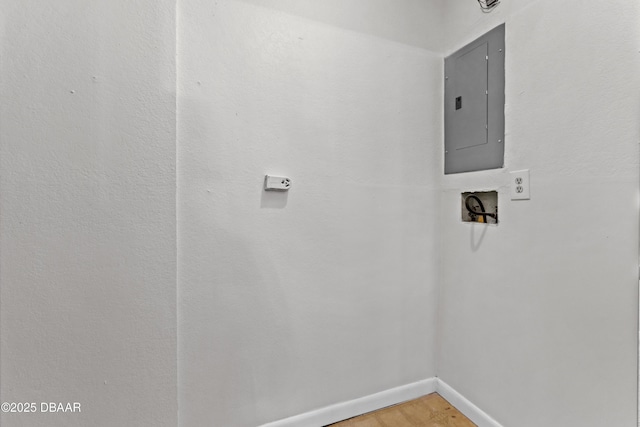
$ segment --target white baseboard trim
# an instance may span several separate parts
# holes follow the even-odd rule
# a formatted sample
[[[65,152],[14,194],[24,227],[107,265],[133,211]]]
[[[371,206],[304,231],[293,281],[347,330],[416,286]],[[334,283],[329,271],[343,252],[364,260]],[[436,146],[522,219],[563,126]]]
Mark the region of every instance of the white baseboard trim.
[[[443,381],[435,377],[391,389],[353,400],[333,405],[281,420],[265,424],[259,427],[321,427],[393,405],[417,398],[435,392],[439,394],[479,427],[502,427],[499,423]]]
[[[417,398],[436,391],[437,383],[437,377],[424,380],[394,388],[353,400],[333,405],[292,417],[262,425],[261,427],[321,427],[393,405]]]
[[[502,427],[500,424],[479,408],[439,378],[437,381],[436,392],[450,403],[463,414],[479,427]]]

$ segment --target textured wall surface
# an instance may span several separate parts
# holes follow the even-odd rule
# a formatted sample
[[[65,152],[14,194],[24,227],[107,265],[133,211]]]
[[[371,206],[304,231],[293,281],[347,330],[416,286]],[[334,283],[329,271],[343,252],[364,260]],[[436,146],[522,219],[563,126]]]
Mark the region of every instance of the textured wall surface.
[[[444,177],[441,223],[442,241],[441,322],[438,371],[440,377],[507,427],[636,426],[638,205],[638,127],[640,88],[638,5],[635,1],[612,1],[603,9],[587,1],[504,2],[491,15],[482,14],[473,2],[446,2],[447,54],[506,20],[506,169]],[[478,189],[499,189],[500,223],[496,228],[459,223],[460,192]],[[531,169],[531,201],[509,201],[509,170]]]
[[[53,2],[25,0],[2,2],[2,23],[0,130],[0,222],[1,402],[81,402],[81,414],[1,414],[2,427],[109,426],[175,426],[177,421],[176,370],[175,93],[175,4],[170,1],[99,1],[60,0]]]
[[[324,0],[320,1],[312,0],[240,0],[245,2],[278,10],[330,26],[378,37],[385,39],[430,50],[440,50],[444,41],[442,27],[442,5],[448,0],[403,0],[399,1],[385,0]]]
[[[435,303],[438,258],[436,230],[441,109],[441,55],[355,29],[347,29],[296,15],[298,7],[286,12],[254,2],[187,0],[179,3],[178,214],[179,240],[179,363],[180,419],[183,426],[217,425],[250,427],[434,376]],[[288,175],[294,184],[288,194],[268,194],[261,191],[265,173]],[[362,12],[382,22],[387,9],[361,2]],[[355,23],[360,15],[349,14]],[[393,0],[397,8],[406,4]]]
[[[575,0],[504,1],[493,13],[483,15],[475,1],[361,0],[182,0],[172,1],[8,1],[0,9],[0,96],[0,401],[81,402],[81,414],[0,414],[2,427],[112,426],[251,427],[437,375],[507,427],[634,426],[636,422],[638,207],[639,6],[632,1],[615,0],[602,7]],[[449,176],[442,175],[442,57],[506,20],[507,28],[506,169]],[[501,225],[488,227],[460,223],[460,192],[498,189]],[[508,171],[531,168],[531,201],[509,201]],[[288,175],[294,182],[290,193],[263,193],[263,176],[268,173]]]

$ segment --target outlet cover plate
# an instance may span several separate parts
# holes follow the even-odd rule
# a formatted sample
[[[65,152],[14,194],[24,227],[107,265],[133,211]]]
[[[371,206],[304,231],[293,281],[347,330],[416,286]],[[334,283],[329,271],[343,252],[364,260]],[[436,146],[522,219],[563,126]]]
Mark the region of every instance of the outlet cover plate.
[[[288,191],[291,186],[291,182],[290,178],[282,176],[276,176],[266,175],[265,178],[264,187],[265,191]]]
[[[511,200],[530,200],[530,174],[528,169],[526,170],[514,171],[510,172],[510,190]]]

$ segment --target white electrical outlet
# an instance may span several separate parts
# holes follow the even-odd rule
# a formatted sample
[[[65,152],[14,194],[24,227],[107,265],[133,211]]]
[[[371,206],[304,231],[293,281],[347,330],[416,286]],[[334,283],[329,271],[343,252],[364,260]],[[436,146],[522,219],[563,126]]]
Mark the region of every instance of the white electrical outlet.
[[[521,170],[517,171],[510,172],[510,190],[511,200],[530,200],[530,177],[529,170]]]
[[[267,175],[265,177],[265,187],[264,187],[266,191],[288,191],[291,185],[291,180],[286,177],[273,176]]]

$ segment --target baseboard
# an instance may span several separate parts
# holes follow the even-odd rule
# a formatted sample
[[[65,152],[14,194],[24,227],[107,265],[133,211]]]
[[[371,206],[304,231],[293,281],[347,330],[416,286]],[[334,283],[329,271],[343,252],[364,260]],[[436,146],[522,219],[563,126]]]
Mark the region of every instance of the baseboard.
[[[357,399],[333,405],[299,415],[262,425],[261,427],[321,427],[413,399],[435,392],[439,394],[479,427],[502,427],[499,423],[439,378],[432,378],[394,388]]]
[[[479,427],[502,427],[500,424],[479,408],[439,378],[437,379],[436,392],[450,403],[463,414]]]
[[[262,425],[261,427],[322,427],[337,422],[393,405],[417,398],[421,396],[435,392],[437,387],[438,380],[434,378],[424,380],[394,388],[350,401],[340,403],[292,417]]]

